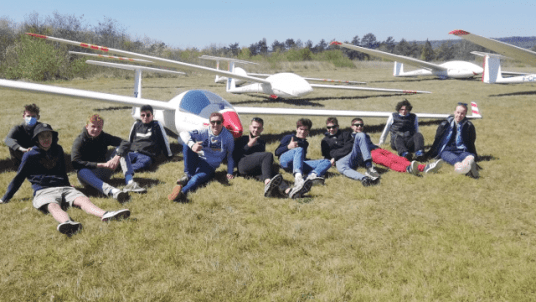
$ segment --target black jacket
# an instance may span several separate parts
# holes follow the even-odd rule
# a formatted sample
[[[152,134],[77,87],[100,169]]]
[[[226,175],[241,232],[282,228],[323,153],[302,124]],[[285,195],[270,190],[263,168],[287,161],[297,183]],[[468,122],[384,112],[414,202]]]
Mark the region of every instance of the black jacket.
[[[450,116],[438,126],[435,137],[434,142],[431,148],[427,153],[427,157],[433,158],[437,157],[441,154],[438,154],[442,147],[443,141],[446,136],[450,131],[451,128],[454,123],[454,118]],[[476,131],[474,126],[469,120],[465,119],[461,121],[462,129],[462,140],[467,149],[468,152],[475,154],[475,159],[479,158],[478,157],[475,145],[476,135]]]
[[[113,136],[103,131],[98,137],[90,137],[85,126],[82,132],[73,143],[71,154],[72,165],[74,169],[79,170],[83,168],[96,168],[98,163],[103,163],[107,161],[106,154],[109,146],[119,147],[118,150],[117,155],[122,156],[126,156],[130,149],[130,143],[127,141],[115,136]]]
[[[324,137],[321,142],[321,146],[322,154],[324,158],[329,159],[333,158],[336,160],[338,160],[351,152],[353,147],[353,142],[354,140],[350,132],[343,132],[339,129],[335,135],[329,135],[329,132],[326,132]]]

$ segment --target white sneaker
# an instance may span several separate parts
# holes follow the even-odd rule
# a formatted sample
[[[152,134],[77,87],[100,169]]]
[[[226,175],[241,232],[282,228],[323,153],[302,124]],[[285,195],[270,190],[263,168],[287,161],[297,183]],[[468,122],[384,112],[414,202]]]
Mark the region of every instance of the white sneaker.
[[[443,160],[441,159],[440,159],[435,162],[426,165],[426,166],[424,170],[424,173],[437,173],[437,171],[441,168],[443,164]]]
[[[293,199],[300,198],[305,194],[311,190],[312,184],[311,180],[306,180],[294,186],[289,192],[289,198]]]
[[[130,215],[130,210],[126,209],[121,209],[123,210],[113,211],[109,211],[105,212],[101,219],[101,220],[105,222],[111,220],[116,220],[125,219],[129,217]]]
[[[455,164],[455,172],[461,174],[468,174],[471,169],[471,167],[474,162],[474,157],[472,156],[468,156],[461,162],[459,162]]]
[[[123,191],[128,192],[142,193],[146,193],[147,191],[147,189],[139,186],[137,182],[133,181],[132,181],[123,188]]]

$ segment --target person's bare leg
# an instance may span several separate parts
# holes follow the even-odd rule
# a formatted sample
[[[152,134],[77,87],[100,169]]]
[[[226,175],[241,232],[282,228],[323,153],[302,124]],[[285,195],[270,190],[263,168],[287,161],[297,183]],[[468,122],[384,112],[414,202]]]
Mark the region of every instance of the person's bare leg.
[[[55,220],[60,224],[70,220],[69,216],[66,212],[62,210],[60,205],[56,203],[49,203],[47,207],[48,212],[52,215]]]
[[[101,209],[97,206],[92,203],[89,198],[84,196],[79,196],[81,197],[77,197],[72,204],[78,207],[79,207],[87,213],[93,215],[98,216],[96,217],[102,218],[102,217],[106,211],[105,211]]]

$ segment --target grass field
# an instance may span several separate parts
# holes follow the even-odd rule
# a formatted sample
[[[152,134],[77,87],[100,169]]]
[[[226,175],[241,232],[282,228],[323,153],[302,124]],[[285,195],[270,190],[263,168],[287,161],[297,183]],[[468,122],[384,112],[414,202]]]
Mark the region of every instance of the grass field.
[[[138,174],[134,178],[149,189],[146,195],[136,195],[123,206],[111,199],[89,194],[94,203],[106,209],[130,208],[132,217],[125,221],[104,223],[78,209],[68,209],[71,217],[85,226],[81,233],[69,238],[57,232],[54,218],[42,214],[31,206],[32,190],[26,181],[9,204],[0,205],[0,301],[407,301],[534,301],[536,297],[536,206],[534,197],[536,180],[535,103],[536,84],[486,85],[478,80],[441,80],[430,78],[401,79],[392,77],[392,63],[371,62],[358,64],[358,69],[327,69],[312,65],[294,66],[293,70],[305,76],[365,81],[369,86],[433,91],[430,95],[407,95],[416,112],[452,113],[457,102],[477,101],[484,119],[473,121],[477,131],[477,150],[484,160],[480,162],[481,178],[477,180],[455,174],[452,166],[444,165],[438,174],[417,177],[384,169],[380,186],[365,187],[331,169],[325,187],[314,187],[307,198],[296,200],[264,198],[262,183],[241,178],[225,181],[225,165],[218,168],[216,180],[190,195],[190,204],[170,203],[166,197],[183,170],[182,154],[175,139],[172,148],[177,154],[172,161],[162,163],[157,170]],[[80,133],[88,115],[96,111],[105,118],[104,131],[126,138],[133,122],[128,108],[103,103],[5,90],[0,90],[0,102],[4,105],[0,133],[5,135],[13,125],[21,122],[22,104],[35,102],[42,108],[41,121],[48,122],[59,132],[60,142],[69,157],[73,139]],[[380,93],[316,90],[305,99],[294,101],[271,101],[260,95],[230,95],[207,74],[194,74],[187,77],[145,79],[143,94],[145,98],[167,100],[185,90],[200,88],[211,90],[236,105],[304,108],[391,111],[403,97]],[[54,83],[60,86],[131,95],[133,79],[101,78]],[[274,152],[280,138],[294,130],[296,117],[265,116],[265,132],[269,150]],[[314,118],[308,156],[319,159],[326,118]],[[0,151],[0,195],[16,173],[10,168],[8,151],[5,145]],[[366,118],[366,129],[376,143],[386,120]],[[424,120],[421,125],[427,147],[431,145],[438,123]],[[69,174],[72,185],[81,188],[71,168]],[[348,130],[351,118],[340,118],[338,122]],[[252,116],[241,116],[245,130]],[[124,185],[118,173],[111,183]],[[287,173],[283,177],[290,182],[292,176]],[[516,66],[517,71],[531,70]]]

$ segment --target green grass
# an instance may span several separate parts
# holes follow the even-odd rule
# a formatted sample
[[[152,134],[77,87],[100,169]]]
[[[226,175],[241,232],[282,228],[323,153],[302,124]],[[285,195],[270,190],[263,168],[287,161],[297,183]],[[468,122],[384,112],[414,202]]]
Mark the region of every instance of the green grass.
[[[365,188],[332,169],[324,187],[314,187],[308,198],[297,200],[263,198],[262,183],[240,178],[225,182],[225,165],[217,170],[217,179],[192,194],[188,204],[170,203],[166,197],[183,170],[182,153],[154,171],[137,174],[135,178],[149,189],[148,195],[135,195],[126,205],[132,212],[131,220],[103,223],[77,209],[68,209],[71,217],[85,225],[81,233],[69,238],[57,232],[54,220],[31,206],[32,190],[26,181],[10,203],[0,206],[0,300],[5,301],[411,301],[532,301],[536,299],[535,240],[536,236],[534,199],[536,176],[534,132],[536,121],[535,84],[485,85],[478,80],[401,79],[392,77],[392,64],[384,62],[360,62],[357,69],[329,69],[313,64],[284,66],[305,76],[367,81],[369,86],[433,91],[430,95],[407,95],[416,112],[452,113],[456,102],[477,101],[485,119],[474,121],[477,132],[476,150],[483,156],[481,178],[477,180],[455,174],[451,166],[445,164],[438,174],[419,177],[386,170],[379,186]],[[13,125],[22,121],[21,110],[23,104],[35,102],[42,108],[41,120],[51,123],[60,134],[60,142],[69,156],[72,143],[83,127],[87,116],[96,111],[105,118],[105,131],[126,138],[132,123],[129,110],[111,104],[5,90],[1,90],[0,101],[3,105],[0,133],[6,134]],[[261,95],[227,95],[224,87],[213,83],[213,75],[193,74],[188,77],[170,78],[149,78],[144,81],[143,97],[167,100],[186,89],[203,88],[217,93],[236,105],[305,108],[392,111],[401,97],[382,93],[317,90],[302,101],[269,101]],[[133,80],[106,78],[53,83],[60,86],[131,95]],[[294,130],[296,117],[265,116],[265,130],[269,151],[274,151],[283,135]],[[326,118],[314,117],[309,156],[318,159]],[[7,169],[9,154],[4,146],[0,151],[0,195],[16,173]],[[376,143],[386,120],[365,118],[368,131]],[[90,195],[94,203],[106,209],[117,209],[123,207],[113,200]],[[437,124],[426,122],[421,125],[427,146],[432,143]],[[349,126],[351,118],[339,118],[341,126]],[[72,184],[80,187],[72,170],[69,175]],[[251,116],[241,116],[246,129]],[[122,186],[122,177],[117,174],[115,181]],[[289,181],[293,179],[287,172],[283,177]],[[173,150],[180,150],[173,139]]]

